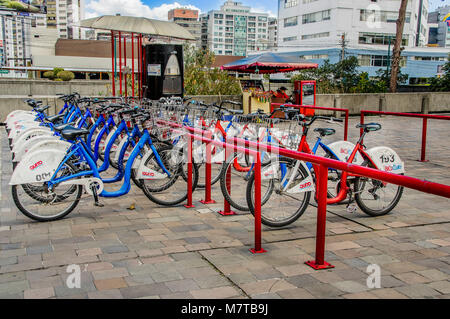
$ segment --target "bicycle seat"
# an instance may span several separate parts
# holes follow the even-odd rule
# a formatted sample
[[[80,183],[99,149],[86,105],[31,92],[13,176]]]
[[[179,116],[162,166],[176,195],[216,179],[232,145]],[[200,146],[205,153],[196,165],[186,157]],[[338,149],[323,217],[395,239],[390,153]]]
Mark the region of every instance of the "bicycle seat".
[[[53,128],[54,130],[58,132],[62,132],[62,131],[70,126],[72,126],[76,124],[76,122],[70,122],[72,123],[68,123],[56,125]]]
[[[65,114],[57,114],[57,115],[46,117],[45,120],[46,121],[54,124],[60,120],[64,118]]]
[[[88,135],[90,132],[90,131],[86,129],[82,129],[76,128],[72,126],[70,126],[66,128],[61,132],[62,137],[67,140],[72,141],[76,139],[77,137],[82,136]]]
[[[318,132],[322,137],[326,136],[330,136],[335,134],[336,133],[335,129],[327,128],[317,128],[313,130],[315,131],[313,132]]]
[[[366,124],[359,124],[355,127],[358,128],[363,128],[366,133],[369,132],[373,132],[381,130],[382,127],[381,124],[375,123],[370,123]]]
[[[37,111],[38,113],[42,113],[51,107],[48,105],[46,106],[40,107],[34,110]]]

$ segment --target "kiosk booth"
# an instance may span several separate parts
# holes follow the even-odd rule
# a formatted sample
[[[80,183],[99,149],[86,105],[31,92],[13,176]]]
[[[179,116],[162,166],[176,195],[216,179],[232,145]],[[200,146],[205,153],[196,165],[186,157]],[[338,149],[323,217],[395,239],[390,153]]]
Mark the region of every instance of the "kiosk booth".
[[[318,64],[314,63],[310,63],[291,56],[284,56],[281,54],[267,53],[248,57],[222,66],[223,70],[233,71],[242,73],[257,74],[263,74],[286,73],[306,69],[317,68]],[[260,109],[269,114],[272,110],[271,103],[278,103],[283,104],[287,100],[274,97],[273,92],[261,90],[260,88],[255,87],[244,89],[243,98],[244,113],[248,114]],[[315,104],[315,81],[301,81],[305,83],[296,84],[295,92],[296,98],[302,100],[310,106]],[[307,105],[299,102],[296,101],[298,105]],[[312,96],[313,101],[310,102]]]
[[[111,48],[111,64],[112,76],[111,87],[112,95],[139,98],[158,99],[165,96],[183,96],[183,62],[182,45],[173,44],[174,42],[181,43],[186,41],[196,41],[195,37],[185,28],[175,23],[139,17],[121,16],[111,16],[107,15],[80,21],[80,27],[85,28],[110,32]],[[154,44],[158,42],[168,44]]]

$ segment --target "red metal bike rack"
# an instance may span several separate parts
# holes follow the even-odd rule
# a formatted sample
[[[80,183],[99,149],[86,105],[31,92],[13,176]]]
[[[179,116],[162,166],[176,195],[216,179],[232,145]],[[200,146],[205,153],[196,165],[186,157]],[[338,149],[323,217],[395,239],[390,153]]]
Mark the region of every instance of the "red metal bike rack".
[[[212,186],[211,177],[211,158],[212,152],[211,147],[211,143],[205,143],[206,145],[206,153],[205,174],[205,199],[200,201],[203,204],[212,204],[217,203],[211,197],[211,190]],[[207,137],[208,139],[212,140],[212,136],[213,134],[210,130],[206,131]]]
[[[348,139],[349,116],[349,109],[341,108],[320,107],[316,106],[295,105],[285,104],[276,103],[272,103],[271,106],[271,112],[273,112],[275,108],[273,108],[278,106],[278,107],[283,105],[296,108],[301,108],[312,109],[323,110],[340,112],[345,114],[344,129],[344,140],[347,141]]]
[[[372,114],[385,115],[403,117],[418,118],[422,118],[422,130],[421,155],[420,162],[427,162],[426,157],[427,132],[428,125],[428,119],[443,120],[450,120],[450,116],[436,115],[424,114],[408,113],[392,112],[376,111],[366,110],[362,110],[360,118],[360,124],[364,124],[366,114]],[[360,129],[360,137],[363,133],[363,129]]]
[[[226,149],[231,149],[235,152],[242,152],[250,155],[256,157],[255,178],[255,248],[249,250],[253,253],[262,253],[266,251],[261,247],[261,168],[260,150],[269,153],[274,153],[294,159],[312,163],[319,166],[317,170],[318,190],[318,207],[316,241],[316,253],[314,261],[307,261],[306,264],[317,270],[335,267],[324,260],[325,252],[325,242],[328,172],[328,168],[332,168],[357,175],[363,176],[436,195],[444,197],[450,198],[450,186],[436,183],[407,176],[399,175],[335,160],[268,145],[235,138],[229,138],[224,142],[215,141],[204,137],[201,130],[188,127],[183,127],[190,140],[195,139],[200,140],[204,143],[210,143]],[[188,143],[188,148],[192,156],[192,143]],[[245,148],[236,145],[240,142]],[[180,124],[174,124],[180,130]]]

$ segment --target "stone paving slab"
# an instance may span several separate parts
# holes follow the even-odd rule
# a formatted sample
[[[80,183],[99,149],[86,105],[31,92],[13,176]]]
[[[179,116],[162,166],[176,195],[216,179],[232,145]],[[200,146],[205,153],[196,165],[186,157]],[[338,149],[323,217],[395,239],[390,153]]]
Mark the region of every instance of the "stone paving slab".
[[[36,223],[23,216],[15,207],[11,199],[8,184],[12,168],[5,134],[2,130],[0,159],[1,171],[0,204],[0,298],[271,298],[450,298],[450,210],[449,200],[406,189],[402,199],[394,211],[386,216],[371,218],[360,212],[348,213],[343,205],[328,206],[326,260],[336,266],[332,269],[316,271],[305,265],[305,261],[315,259],[316,206],[311,205],[300,219],[290,226],[280,229],[263,228],[263,247],[269,251],[264,254],[253,255],[247,250],[253,246],[254,217],[242,211],[236,216],[224,217],[216,213],[223,205],[219,186],[213,187],[213,198],[217,200],[216,204],[204,205],[199,202],[205,195],[199,190],[194,195],[195,209],[180,207],[162,207],[150,202],[134,185],[130,194],[119,199],[107,199],[102,209],[93,206],[93,199],[84,195],[79,206],[64,220],[47,223]],[[376,133],[367,136],[367,146],[388,145],[395,149],[406,162],[407,175],[450,184],[450,147],[439,142],[448,138],[448,129],[445,122],[436,121],[430,126],[428,150],[430,162],[422,163],[415,161],[419,155],[420,131],[407,119],[377,118],[369,120],[382,122],[384,134]],[[369,289],[366,284],[367,266],[374,263],[381,267],[381,289]],[[78,264],[81,270],[81,288],[67,288],[67,265]],[[350,140],[357,139],[358,130],[354,129],[355,119],[351,119]],[[326,141],[331,142],[340,138],[343,129],[338,127],[338,134]]]

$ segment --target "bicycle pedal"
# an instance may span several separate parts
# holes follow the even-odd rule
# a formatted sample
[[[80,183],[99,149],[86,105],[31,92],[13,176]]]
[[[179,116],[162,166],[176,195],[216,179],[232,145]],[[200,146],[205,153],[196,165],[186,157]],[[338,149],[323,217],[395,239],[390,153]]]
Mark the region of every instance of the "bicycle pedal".
[[[357,205],[353,204],[349,204],[346,209],[348,213],[355,213],[357,209]]]

